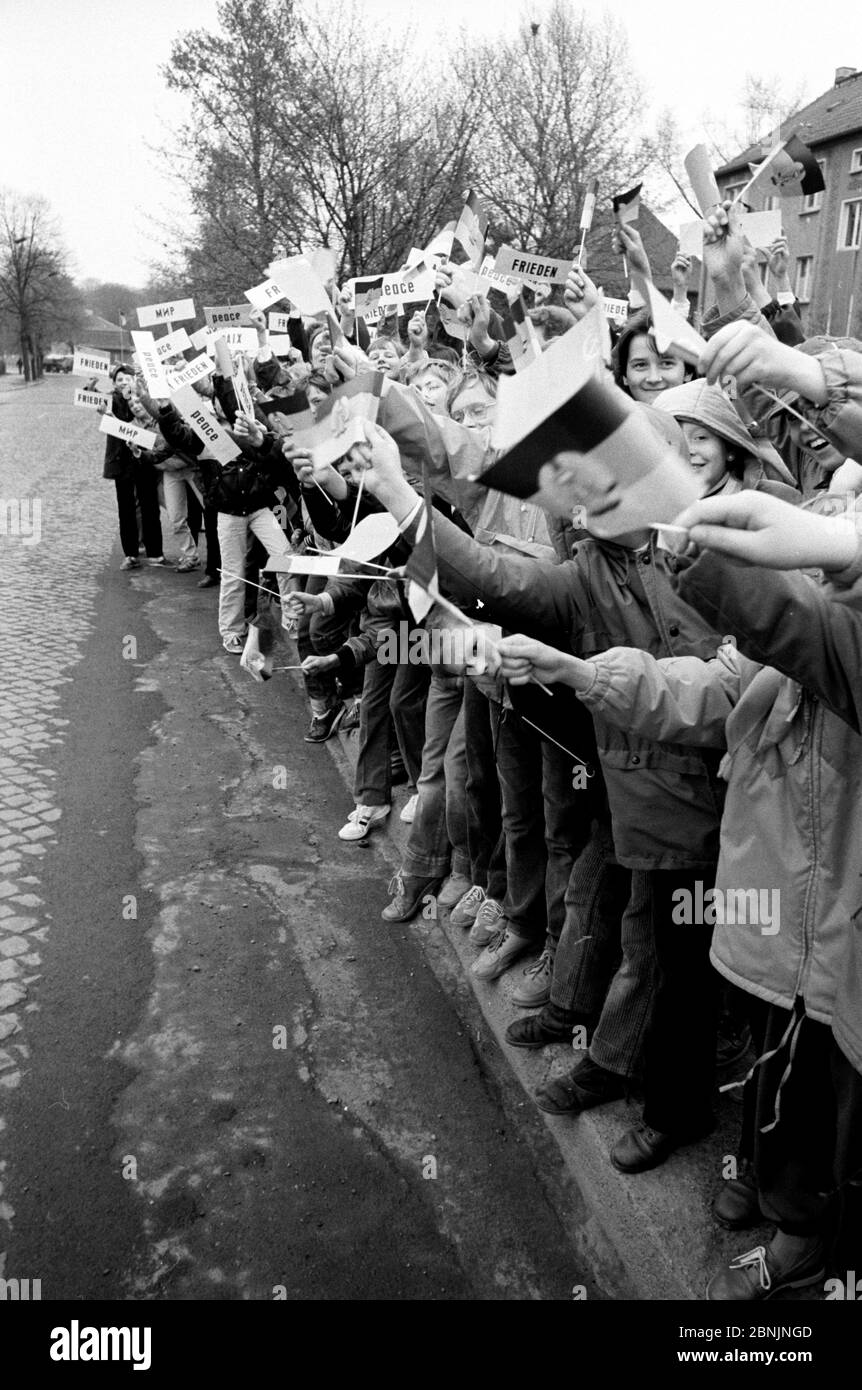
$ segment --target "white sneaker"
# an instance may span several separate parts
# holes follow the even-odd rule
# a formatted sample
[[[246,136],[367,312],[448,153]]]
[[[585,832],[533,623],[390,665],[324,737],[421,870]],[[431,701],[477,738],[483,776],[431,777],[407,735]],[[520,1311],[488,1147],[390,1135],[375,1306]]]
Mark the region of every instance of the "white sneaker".
[[[465,893],[453,909],[450,919],[451,925],[455,927],[468,927],[472,925],[479,910],[486,898],[485,890],[478,885],[470,887],[469,891]]]
[[[347,841],[357,841],[365,838],[369,832],[374,826],[383,822],[388,816],[391,810],[391,805],[381,806],[367,806],[359,805],[351,815],[347,822],[338,833],[341,839]]]
[[[400,820],[408,825],[413,823],[418,802],[418,793],[414,793],[407,801],[400,814]]]
[[[477,912],[469,934],[469,940],[475,945],[486,947],[500,931],[501,924],[504,914],[502,907],[499,902],[487,897]]]
[[[227,636],[223,641],[223,646],[224,650],[231,654],[242,654],[245,646],[245,639],[235,635]]]

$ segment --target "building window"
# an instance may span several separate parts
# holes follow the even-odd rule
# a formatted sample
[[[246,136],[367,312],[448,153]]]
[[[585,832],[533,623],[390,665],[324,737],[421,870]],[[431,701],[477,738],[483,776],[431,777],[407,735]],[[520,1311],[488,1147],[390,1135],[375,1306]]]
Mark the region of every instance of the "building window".
[[[851,156],[850,173],[862,172],[862,148],[853,149]]]
[[[795,288],[796,298],[802,303],[806,303],[810,300],[811,282],[814,256],[803,256],[796,259],[796,281]]]
[[[763,211],[771,211],[779,209],[782,201],[778,195],[769,195],[764,198]]]
[[[844,249],[859,249],[861,243],[860,234],[862,227],[862,199],[846,201],[842,203],[837,246],[839,250]]]
[[[801,212],[803,214],[821,210],[823,197],[823,190],[813,194],[804,195],[802,199]],[[825,178],[825,161],[817,160],[818,165]]]
[[[729,185],[723,190],[722,199],[734,200],[737,196],[747,185],[743,182]]]

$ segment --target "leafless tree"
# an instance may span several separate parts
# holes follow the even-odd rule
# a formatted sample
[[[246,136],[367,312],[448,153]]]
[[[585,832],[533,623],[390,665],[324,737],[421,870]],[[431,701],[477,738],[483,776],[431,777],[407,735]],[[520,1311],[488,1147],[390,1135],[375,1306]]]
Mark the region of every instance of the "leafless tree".
[[[611,18],[594,23],[561,0],[554,0],[540,22],[525,18],[515,39],[498,38],[467,47],[456,63],[465,98],[478,103],[481,121],[474,152],[475,181],[493,219],[525,249],[566,257],[577,244],[583,200],[593,178],[598,178],[604,195],[619,191],[642,178],[650,160],[651,146],[637,135],[641,91],[630,65],[625,34]]]
[[[41,375],[43,354],[54,336],[72,343],[83,318],[81,297],[66,271],[65,256],[56,224],[45,199],[6,191],[0,192],[0,317],[17,342],[27,382]]]

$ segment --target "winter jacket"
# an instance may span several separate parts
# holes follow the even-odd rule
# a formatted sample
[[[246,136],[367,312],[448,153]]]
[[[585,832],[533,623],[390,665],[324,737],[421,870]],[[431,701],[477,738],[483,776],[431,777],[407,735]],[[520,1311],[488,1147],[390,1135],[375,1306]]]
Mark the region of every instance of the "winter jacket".
[[[277,442],[269,437],[261,450],[244,443],[240,444],[241,454],[229,463],[222,464],[205,456],[203,444],[171,404],[166,404],[159,410],[158,425],[166,441],[180,451],[195,458],[200,471],[205,505],[232,515],[247,516],[258,510],[276,506],[275,487],[289,484],[293,487],[294,471],[288,469]]]
[[[641,552],[632,552],[612,543],[590,539],[576,545],[572,560],[556,564],[503,554],[470,540],[437,516],[434,523],[440,583],[460,601],[482,599],[484,619],[540,638],[559,648],[586,657],[623,644],[641,647],[656,656],[693,654],[705,659],[713,656],[721,641],[718,633],[677,596],[671,583],[672,559],[652,542]],[[717,859],[723,788],[717,776],[718,754],[699,751],[675,741],[662,742],[623,730],[598,716],[595,721],[599,759],[606,782],[617,857],[624,866],[642,869],[711,869]],[[405,537],[412,541],[415,527],[407,527]]]
[[[657,738],[682,739],[694,746],[727,745],[722,771],[728,782],[716,886],[723,898],[712,944],[712,962],[727,979],[767,1002],[790,1011],[800,995],[809,1017],[832,1026],[837,1042],[854,1067],[862,1071],[862,883],[859,866],[859,827],[862,821],[862,694],[859,683],[862,655],[862,563],[823,588],[799,573],[784,574],[741,566],[708,552],[678,576],[679,592],[710,621],[735,631],[740,650],[703,664],[689,659],[656,662],[642,652],[615,650],[596,658],[597,682],[581,699],[592,711]],[[758,602],[751,604],[752,574],[756,574]]]
[[[106,438],[103,472],[103,478],[114,480],[127,480],[133,477],[140,469],[149,467],[148,460],[135,458],[130,446],[123,440],[108,434]],[[135,423],[135,417],[128,402],[119,389],[115,387],[111,399],[111,413],[118,419],[124,422]]]

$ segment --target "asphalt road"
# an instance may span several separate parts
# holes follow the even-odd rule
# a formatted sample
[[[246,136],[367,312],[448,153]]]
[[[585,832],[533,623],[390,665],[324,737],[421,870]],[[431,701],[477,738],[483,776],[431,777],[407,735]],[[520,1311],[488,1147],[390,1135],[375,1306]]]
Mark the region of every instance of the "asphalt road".
[[[379,920],[391,867],[376,845],[345,846],[336,835],[352,803],[330,750],[304,744],[305,702],[287,675],[257,687],[219,646],[214,592],[197,590],[196,576],[155,569],[120,573],[112,486],[101,479],[102,444],[93,414],[71,407],[72,379],[50,379],[27,389],[0,377],[0,495],[41,504],[40,535],[0,534],[0,822],[0,1276],[42,1280],[42,1299],[568,1299],[577,1284],[594,1294],[555,1148],[481,1028],[444,939],[433,923],[395,929]]]

